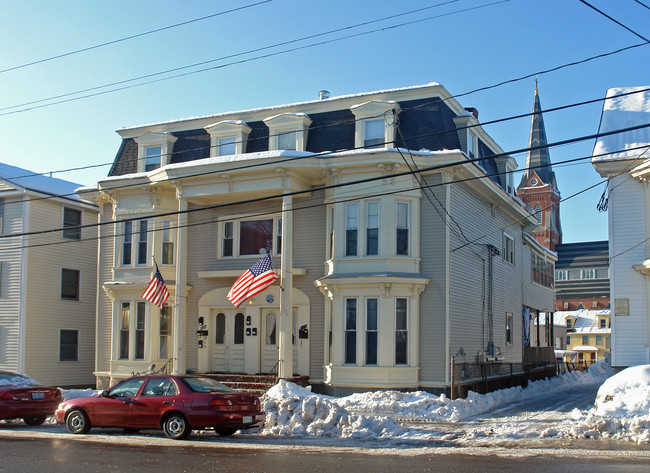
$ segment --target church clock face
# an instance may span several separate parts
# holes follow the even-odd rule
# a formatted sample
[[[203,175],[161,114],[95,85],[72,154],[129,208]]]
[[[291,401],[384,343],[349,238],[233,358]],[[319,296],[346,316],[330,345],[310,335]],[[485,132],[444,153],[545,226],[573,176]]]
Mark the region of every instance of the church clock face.
[[[534,177],[530,179],[529,183],[533,186],[537,185],[538,181],[538,180]]]

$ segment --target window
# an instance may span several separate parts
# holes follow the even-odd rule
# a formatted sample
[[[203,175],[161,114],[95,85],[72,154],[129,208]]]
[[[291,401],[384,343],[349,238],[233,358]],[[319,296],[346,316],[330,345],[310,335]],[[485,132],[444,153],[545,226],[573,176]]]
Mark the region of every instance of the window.
[[[557,270],[556,273],[556,280],[569,280],[569,271],[567,270]]]
[[[346,305],[345,310],[345,343],[344,364],[356,364],[357,332],[356,333],[357,323],[357,298],[348,298],[344,300]]]
[[[134,379],[129,379],[124,381],[118,385],[111,389],[110,394],[113,397],[131,397],[136,396],[141,386],[144,382],[146,378],[138,378]]]
[[[298,133],[294,130],[290,131],[283,131],[278,133],[277,138],[277,149],[282,150],[296,150],[297,134]]]
[[[123,241],[122,246],[122,265],[125,266],[131,265],[132,259],[132,233],[133,221],[124,221],[123,224],[123,232],[122,237]]]
[[[67,269],[63,268],[61,274],[61,299],[66,300],[79,300],[80,270]]]
[[[567,336],[566,339],[567,346],[569,346],[571,343],[571,336]]]
[[[366,255],[378,255],[378,246],[379,224],[379,202],[368,202],[366,205]]]
[[[535,211],[534,214],[535,218],[539,221],[540,225],[542,222],[542,210],[540,205],[538,203],[535,207]]]
[[[515,251],[514,238],[513,238],[506,234],[503,234],[503,260],[511,264],[515,263],[514,258],[515,260]]]
[[[148,220],[140,220],[138,223],[139,229],[138,236],[137,259],[137,265],[143,265],[147,263],[148,256],[147,252],[148,246]]]
[[[240,345],[244,343],[244,317],[243,313],[238,313],[235,315],[234,326],[234,344]]]
[[[162,146],[149,146],[144,149],[144,171],[147,172],[155,169],[161,167]]]
[[[119,359],[129,359],[129,342],[130,320],[130,302],[123,302],[121,309],[120,331],[119,352]]]
[[[366,303],[366,359],[365,361],[366,365],[377,365],[378,357],[377,358],[378,350],[378,298],[367,298]]]
[[[587,336],[582,336],[582,345],[587,345],[589,342],[589,337]]]
[[[216,315],[215,334],[215,343],[222,346],[225,342],[225,314],[220,313]]]
[[[385,122],[383,118],[377,119],[369,119],[363,121],[364,131],[364,147],[368,148],[373,147],[380,147],[385,145]]]
[[[140,360],[144,359],[145,343],[145,316],[146,306],[144,302],[138,302],[136,305],[136,315],[135,338],[135,359]]]
[[[267,313],[265,323],[266,324],[265,343],[267,345],[276,345],[276,318],[274,313]]]
[[[171,309],[169,305],[165,305],[160,311],[159,324],[159,360],[166,360],[170,358],[171,336]]]
[[[607,320],[605,318],[601,318],[599,321],[599,328],[603,329],[607,328]]]
[[[596,338],[596,345],[599,346],[603,344],[603,337],[601,335],[597,335]]]
[[[174,233],[171,228],[173,223],[171,220],[163,220],[162,225],[162,256],[161,260],[162,264],[171,265],[174,263]]]
[[[78,361],[78,330],[61,329],[60,331],[59,354],[59,361]]]
[[[80,210],[68,208],[64,207],[63,212],[63,228],[62,237],[67,239],[80,240],[81,238],[81,212]]]
[[[531,254],[531,261],[532,281],[536,283],[550,288],[554,288],[554,266],[553,262],[547,262],[544,257],[535,254]]]
[[[280,254],[281,236],[281,218],[267,218],[269,219],[251,220],[245,219],[223,222],[221,229],[221,248],[220,253],[222,257],[245,256],[250,256],[264,254],[268,252],[272,254]]]
[[[329,236],[329,259],[333,259],[334,257],[334,208],[330,208],[329,227],[329,232],[328,230]]]
[[[396,202],[396,255],[408,255],[409,251],[409,215],[410,205],[406,202]]]
[[[345,247],[346,249],[345,256],[357,256],[357,246],[358,224],[358,219],[359,203],[348,203],[346,206],[346,243]]]
[[[0,232],[1,234],[4,230],[3,224],[4,218],[4,199],[2,198],[0,198]]]
[[[148,381],[143,390],[141,396],[171,396],[176,395],[176,389],[171,379],[165,379],[153,378]]]
[[[506,313],[505,330],[506,340],[506,344],[512,344],[513,342],[513,314],[509,312]]]
[[[572,319],[568,318],[566,320],[566,327],[569,329],[573,328],[572,327]]]
[[[592,269],[582,269],[581,272],[581,279],[595,279],[595,275],[596,273],[595,269],[591,268]]]
[[[395,339],[395,365],[403,365],[407,364],[408,358],[407,359],[408,345],[408,323],[407,298],[396,298]]]
[[[236,153],[236,137],[232,136],[224,137],[218,138],[218,148],[217,152],[218,156],[232,155]]]
[[[473,134],[468,130],[467,131],[467,145],[468,155],[471,159],[475,157],[475,138]]]

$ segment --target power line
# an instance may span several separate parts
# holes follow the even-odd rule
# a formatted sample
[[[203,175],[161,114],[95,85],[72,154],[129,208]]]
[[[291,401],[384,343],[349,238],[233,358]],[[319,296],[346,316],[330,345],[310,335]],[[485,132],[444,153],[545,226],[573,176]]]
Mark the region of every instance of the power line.
[[[253,7],[271,2],[273,0],[263,0],[256,3],[250,4],[209,15],[166,26],[140,33],[79,49],[49,57],[12,67],[0,70],[0,74],[11,71],[47,62],[88,51],[115,44],[137,38],[182,26],[204,20]]]
[[[640,34],[625,25],[614,18],[595,7],[585,0],[577,0],[597,12],[611,21],[615,23],[634,35],[643,40],[647,43],[650,42],[649,40]]]
[[[407,139],[410,140],[446,134],[476,127],[483,127],[490,125],[512,120],[529,117],[535,114],[535,112],[527,113],[509,116],[471,125],[424,134],[411,136],[407,138],[402,137],[402,142],[406,143]],[[606,96],[551,108],[543,110],[540,113],[546,114],[567,109],[591,104],[614,98],[650,91],[650,87],[647,88],[620,93],[610,97]],[[109,165],[114,165],[114,160],[112,162],[54,171],[43,173],[33,173],[16,176],[9,178],[13,180],[56,173],[60,173],[77,170],[81,170]],[[312,130],[356,122],[356,119],[346,120],[338,120],[318,127],[310,128],[311,132]],[[245,166],[229,170],[230,171],[281,163],[301,158],[291,158],[291,159]],[[178,156],[183,153],[187,153],[207,149],[212,149],[212,145],[192,148],[177,152],[173,152],[172,156]],[[430,103],[423,104],[410,107],[402,107],[402,111],[419,109],[429,107]],[[62,194],[52,197],[44,197],[34,198],[30,200],[38,200],[75,195],[77,193],[70,193],[68,194]],[[317,153],[309,157],[313,157],[326,156],[332,153]],[[363,146],[351,148],[350,150],[363,149]],[[266,140],[266,136],[253,139]],[[345,151],[345,149],[334,151],[333,153]],[[372,118],[379,118],[384,114]],[[447,97],[440,100],[447,100]],[[128,187],[131,185],[127,185],[123,187]]]
[[[119,81],[36,100],[6,107],[0,108],[3,111],[49,101],[115,86],[197,67],[216,62],[235,58],[276,48],[340,32],[357,28],[438,7],[457,2],[461,0],[449,0],[440,3],[400,13],[331,30],[265,46],[208,60]],[[104,94],[176,78],[265,58],[346,39],[421,22],[492,5],[488,4],[441,15],[437,15],[400,24],[368,31],[363,33],[351,35],[289,49],[208,68],[154,80],[101,92],[55,102],[12,112],[1,113],[0,116],[49,106]],[[501,3],[508,0],[502,0],[495,3]]]
[[[632,0],[634,1],[645,8],[650,10],[650,7],[639,0]]]

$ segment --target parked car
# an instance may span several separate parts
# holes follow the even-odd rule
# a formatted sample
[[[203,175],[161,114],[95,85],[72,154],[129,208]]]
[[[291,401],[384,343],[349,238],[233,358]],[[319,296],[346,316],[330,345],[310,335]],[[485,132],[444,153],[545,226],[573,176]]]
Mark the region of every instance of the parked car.
[[[213,428],[217,434],[224,436],[233,435],[237,430],[250,428],[265,420],[265,415],[260,406],[259,398],[254,395],[238,392],[207,376],[191,375],[147,375],[131,377],[96,395],[72,399],[61,403],[55,413],[58,423],[65,423],[70,432],[76,434],[86,433],[93,427],[121,427],[128,431],[137,431],[141,429],[162,429],[167,437],[181,439],[188,437],[193,429]]]
[[[59,388],[41,386],[37,381],[16,373],[4,371],[0,371],[0,419],[17,419],[22,418],[27,425],[41,425],[49,416],[53,415],[62,398]]]

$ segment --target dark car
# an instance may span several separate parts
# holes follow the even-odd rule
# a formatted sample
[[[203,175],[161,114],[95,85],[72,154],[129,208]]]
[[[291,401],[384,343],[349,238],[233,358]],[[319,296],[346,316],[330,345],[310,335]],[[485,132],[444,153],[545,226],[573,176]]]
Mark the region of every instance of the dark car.
[[[109,389],[97,395],[72,399],[61,403],[55,413],[58,423],[65,423],[70,432],[76,434],[87,433],[91,427],[121,427],[128,431],[137,431],[141,429],[162,429],[167,437],[181,439],[188,437],[193,429],[213,428],[217,434],[225,436],[234,434],[237,430],[250,428],[265,420],[265,413],[261,411],[259,398],[254,395],[237,392],[208,376],[190,375],[147,375],[128,378]]]
[[[15,419],[22,418],[27,425],[41,425],[47,417],[53,415],[55,410],[62,399],[60,389],[42,386],[37,382],[25,376],[13,372],[0,371],[0,419]]]

